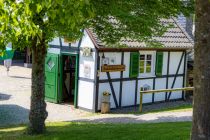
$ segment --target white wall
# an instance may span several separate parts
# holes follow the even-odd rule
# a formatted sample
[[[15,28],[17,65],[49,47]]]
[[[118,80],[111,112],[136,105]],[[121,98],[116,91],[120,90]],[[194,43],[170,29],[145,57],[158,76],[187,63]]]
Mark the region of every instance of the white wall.
[[[60,42],[59,37],[57,37],[52,40],[52,41],[47,44],[52,45],[60,46]],[[79,43],[79,40],[76,41],[72,43],[71,44],[72,47],[78,47]],[[69,43],[65,42],[64,43],[64,38],[61,38],[62,47],[63,46],[69,46]]]
[[[170,65],[169,74],[176,74],[177,68],[179,64],[182,54],[182,52],[171,52],[170,57]],[[184,61],[182,61],[178,75],[179,74],[183,74],[184,68]],[[166,64],[165,67],[167,66]]]
[[[93,95],[94,89],[94,83],[83,81],[79,80],[78,97],[78,106],[83,108],[90,109],[90,110],[93,109],[93,101],[94,97],[93,99],[94,93]]]
[[[150,86],[152,90],[153,88],[153,79],[149,79],[145,80],[139,80],[138,85],[138,89],[137,100],[137,104],[141,103],[140,102],[140,88],[144,85],[146,84]],[[143,103],[151,103],[152,101],[152,94],[147,94],[143,96]]]
[[[130,80],[132,81],[124,81],[122,85],[122,106],[130,106],[135,104],[135,80]],[[183,52],[170,52],[169,74],[171,75],[175,75],[178,67],[179,62],[181,58]],[[142,79],[138,81],[137,103],[138,105],[140,101],[140,96],[139,92],[141,87],[146,84],[150,86],[152,90],[153,88],[153,78],[157,76],[152,74],[144,76],[140,75],[139,76],[138,78],[142,78],[149,77],[152,79]],[[123,73],[123,78],[129,78],[130,56],[130,52],[125,52],[124,55],[124,65],[126,66],[126,70]],[[111,90],[108,82],[99,85],[99,92],[98,109],[100,109],[101,99],[103,90],[104,91],[109,91],[111,94]],[[155,89],[166,89],[166,83],[167,79],[168,78],[165,77],[161,78],[156,78],[155,83]],[[168,56],[168,52],[164,52],[163,61],[163,68],[162,75],[167,75]],[[116,57],[116,64],[121,64],[121,53],[112,53],[108,52],[110,53],[104,53],[104,57]],[[165,92],[161,93],[155,94],[154,99],[155,102],[160,101],[165,101]],[[116,96],[119,105],[119,91],[120,83],[119,81],[117,82],[111,82],[113,83]],[[183,84],[183,78],[181,77],[177,77],[174,87],[175,88],[181,88]],[[143,103],[151,103],[152,101],[152,94],[148,94],[143,96]],[[177,93],[173,92],[170,99],[178,99],[182,97],[182,92]],[[114,79],[120,78],[120,72],[110,72],[111,78]],[[184,58],[183,56],[183,60],[178,74],[183,74],[184,70]],[[100,79],[107,79],[106,73],[104,72],[100,72]],[[174,79],[174,77],[170,77],[172,78],[169,78],[168,88],[171,88],[172,83]],[[111,107],[115,107],[113,97],[111,97]],[[154,55],[154,64],[156,60],[156,52],[154,51],[150,51],[155,54]],[[102,57],[103,53],[99,53],[101,59]]]
[[[166,89],[166,78],[157,78],[155,83],[156,85],[155,84],[155,89]],[[155,96],[154,100],[155,102],[158,101],[164,101],[165,99],[165,92],[160,92],[162,93],[156,93]]]
[[[104,53],[105,58],[106,57],[110,58],[114,58],[116,61],[115,65],[120,65],[121,63],[121,53]],[[120,78],[120,72],[110,72],[110,77],[113,78]],[[100,72],[100,79],[108,79],[107,76],[105,72]],[[102,55],[103,55],[101,52],[99,55],[101,59],[99,60],[101,60],[100,64],[102,64]],[[127,69],[127,66],[126,67]],[[100,68],[101,70],[101,67]]]
[[[183,82],[183,78],[181,77],[177,77],[174,87],[174,88],[178,88],[182,87]],[[172,92],[170,99],[173,99],[182,98],[182,91],[177,91],[179,92]],[[173,78],[169,78],[169,88],[170,88],[172,84],[174,79]]]
[[[96,69],[95,64],[96,63],[95,52],[92,52],[92,56],[88,56],[88,57],[82,55],[82,51],[80,51],[79,69],[79,77],[80,77],[92,80],[92,82],[85,81],[81,80],[79,80],[78,89],[78,106],[81,107],[88,109],[93,109],[94,107],[94,97],[95,89],[94,82],[93,82],[95,78]],[[86,32],[84,32],[84,35],[81,44],[80,48],[87,47],[89,47],[95,49],[94,45],[90,38]],[[87,76],[85,73],[84,69],[85,65],[89,67],[90,67],[90,74]]]
[[[99,86],[99,94],[98,98],[99,100],[98,105],[98,109],[102,108],[101,107],[102,95],[104,91],[108,91],[108,92],[112,93],[111,90],[109,83],[101,83]],[[118,104],[119,106],[119,97],[120,83],[118,82],[114,82],[112,83],[114,88],[116,97]],[[111,108],[116,108],[113,96],[113,93],[110,100],[111,100]]]

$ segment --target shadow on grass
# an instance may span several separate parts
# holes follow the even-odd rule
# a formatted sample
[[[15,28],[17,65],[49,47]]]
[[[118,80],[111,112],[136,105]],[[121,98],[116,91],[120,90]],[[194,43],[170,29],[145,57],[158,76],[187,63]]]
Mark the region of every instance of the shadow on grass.
[[[38,139],[45,140],[70,140],[68,139],[75,140],[117,140],[158,140],[186,140],[190,138],[190,133],[191,123],[187,122],[179,123],[168,123],[146,124],[102,124],[80,123],[62,122],[60,123],[49,123],[47,129],[47,133],[43,135],[34,136],[30,136],[23,134],[24,130],[23,131],[24,127],[18,129],[17,127],[15,128],[8,129],[3,132],[0,132],[0,138],[3,140],[9,139],[18,140],[34,140]]]
[[[120,123],[124,124],[131,123],[135,124],[136,123],[150,123],[167,122],[185,122],[192,121],[192,116],[190,115],[183,116],[179,116],[179,117],[171,115],[169,116],[159,116],[151,115],[143,116],[139,114],[140,115],[135,114],[135,116],[131,116],[119,117],[118,116],[114,117],[95,118],[93,118],[87,119],[89,118],[74,120],[74,122],[81,122],[102,123]]]
[[[28,121],[29,110],[20,106],[16,105],[8,104],[10,105],[0,105],[0,128],[5,126],[12,125],[16,124],[27,123]]]
[[[143,112],[140,112],[139,109],[139,104],[138,106],[123,108],[111,110],[111,114],[146,114],[151,113],[166,112],[170,111],[171,112],[178,111],[176,112],[183,111],[188,111],[192,110],[192,103],[188,101],[189,102],[180,101],[182,102],[171,102],[157,103],[145,105],[143,105]]]

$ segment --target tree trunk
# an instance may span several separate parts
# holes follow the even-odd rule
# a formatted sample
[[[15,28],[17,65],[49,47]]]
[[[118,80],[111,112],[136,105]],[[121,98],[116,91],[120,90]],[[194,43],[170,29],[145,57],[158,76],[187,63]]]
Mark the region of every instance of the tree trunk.
[[[29,118],[29,124],[28,133],[31,134],[40,134],[45,132],[45,121],[47,117],[46,104],[44,99],[45,89],[45,73],[44,69],[46,52],[46,45],[43,43],[46,41],[43,41],[39,44],[37,44],[37,40],[35,38],[32,47],[32,87],[31,102]]]
[[[210,1],[208,0],[196,0],[196,21],[195,25],[196,29],[195,30],[195,56],[194,77],[194,85],[195,89],[194,93],[193,114],[193,123],[191,136],[191,140],[210,140]]]

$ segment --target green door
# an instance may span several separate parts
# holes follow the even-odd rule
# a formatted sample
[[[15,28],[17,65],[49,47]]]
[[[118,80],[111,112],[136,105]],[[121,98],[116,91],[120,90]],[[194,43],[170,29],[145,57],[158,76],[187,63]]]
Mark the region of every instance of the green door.
[[[58,77],[59,61],[59,55],[57,54],[52,54],[48,53],[45,60],[45,99],[50,102],[58,103]]]

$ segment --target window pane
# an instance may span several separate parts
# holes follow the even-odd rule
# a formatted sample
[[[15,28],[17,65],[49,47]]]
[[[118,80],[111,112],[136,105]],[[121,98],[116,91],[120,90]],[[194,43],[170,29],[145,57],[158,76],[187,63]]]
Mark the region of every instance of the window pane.
[[[140,73],[144,73],[144,68],[140,68]]]
[[[140,64],[139,63],[140,67],[140,73],[144,73],[144,65],[145,61],[143,60],[144,61],[140,60],[139,62]]]
[[[152,60],[152,55],[150,54],[147,55],[147,60]]]
[[[146,64],[146,73],[151,73],[151,61],[147,61]]]
[[[147,66],[146,69],[146,73],[151,73],[151,66]]]
[[[151,61],[146,61],[146,66],[151,66]]]
[[[140,60],[145,60],[145,55],[140,55]]]

